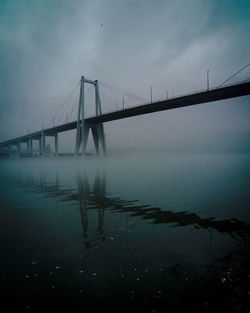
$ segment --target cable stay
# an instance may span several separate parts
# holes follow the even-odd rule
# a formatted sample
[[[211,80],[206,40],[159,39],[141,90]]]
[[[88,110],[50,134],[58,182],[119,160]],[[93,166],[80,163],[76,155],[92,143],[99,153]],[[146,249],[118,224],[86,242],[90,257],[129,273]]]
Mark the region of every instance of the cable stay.
[[[101,81],[101,83],[103,86],[112,90],[118,92],[123,95],[127,95],[128,96],[144,103],[147,103],[148,101],[149,100],[144,98],[127,91],[120,88],[112,85],[108,83]]]
[[[227,79],[218,86],[216,87],[219,88],[234,77],[250,65],[250,63],[249,63],[243,67]]]
[[[50,125],[53,125],[53,121],[54,123],[56,117],[58,116],[60,111],[64,108],[68,106],[68,105],[71,101],[74,94],[74,93],[79,86],[80,85],[80,81],[78,81],[74,88],[71,91],[63,103],[56,112],[53,117],[47,125],[47,127],[48,129]]]

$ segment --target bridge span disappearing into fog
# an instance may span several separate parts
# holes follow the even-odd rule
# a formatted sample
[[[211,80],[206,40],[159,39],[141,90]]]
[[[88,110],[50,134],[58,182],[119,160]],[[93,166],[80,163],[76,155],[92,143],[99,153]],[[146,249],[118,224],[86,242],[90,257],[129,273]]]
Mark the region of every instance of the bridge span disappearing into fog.
[[[105,155],[106,149],[106,144],[103,123],[109,122],[140,115],[189,106],[221,100],[250,95],[250,82],[245,82],[232,85],[225,87],[220,87],[200,92],[149,103],[133,107],[126,108],[112,112],[103,114],[101,107],[101,101],[99,91],[98,81],[87,80],[82,75],[81,80],[78,113],[77,120],[60,125],[41,130],[8,140],[0,143],[0,149],[6,153],[11,153],[12,146],[16,146],[15,150],[20,156],[21,152],[21,143],[27,143],[27,153],[33,156],[33,140],[39,140],[39,152],[40,156],[45,155],[46,149],[45,140],[46,136],[51,136],[55,138],[55,155],[58,155],[58,135],[59,133],[76,129],[75,155],[79,155],[80,146],[82,146],[82,155],[86,153],[86,148],[89,132],[91,129],[97,154],[99,154],[99,144],[101,147]],[[92,84],[95,88],[95,94],[96,116],[85,118],[84,111],[84,84]]]

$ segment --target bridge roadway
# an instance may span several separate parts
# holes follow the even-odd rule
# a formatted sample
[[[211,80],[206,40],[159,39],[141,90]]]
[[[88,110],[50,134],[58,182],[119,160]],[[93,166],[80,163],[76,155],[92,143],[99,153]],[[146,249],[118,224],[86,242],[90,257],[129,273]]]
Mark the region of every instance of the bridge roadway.
[[[166,110],[184,107],[198,104],[211,102],[226,99],[249,95],[250,93],[250,82],[245,82],[225,87],[217,88],[187,95],[159,101],[138,106],[128,108],[92,117],[86,118],[84,121],[90,125],[94,125],[130,117]],[[72,122],[42,130],[9,140],[0,143],[0,147],[9,147],[12,145],[17,145],[18,143],[27,142],[30,140],[39,140],[43,136],[57,136],[58,133],[71,130],[77,128],[77,121]]]

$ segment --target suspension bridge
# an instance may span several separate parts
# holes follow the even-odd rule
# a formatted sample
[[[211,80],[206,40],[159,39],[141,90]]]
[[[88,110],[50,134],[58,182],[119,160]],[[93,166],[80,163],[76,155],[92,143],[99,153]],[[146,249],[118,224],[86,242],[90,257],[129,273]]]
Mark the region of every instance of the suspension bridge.
[[[97,156],[101,151],[105,156],[106,152],[106,141],[104,129],[104,123],[140,115],[167,110],[232,98],[246,96],[250,94],[250,84],[249,80],[225,86],[222,84],[214,88],[179,96],[154,101],[150,101],[102,82],[101,84],[96,80],[89,80],[82,76],[81,78],[66,100],[59,109],[48,125],[40,130],[23,135],[0,143],[0,147],[1,151],[8,155],[13,153],[12,147],[15,146],[14,152],[18,155],[22,154],[21,144],[25,144],[25,153],[31,156],[34,154],[33,141],[39,141],[39,156],[46,156],[46,137],[54,137],[55,153],[57,157],[59,153],[58,134],[64,132],[76,129],[75,144],[74,155],[86,155],[86,148],[90,130],[92,134]],[[55,125],[55,118],[60,114],[66,113],[66,121],[58,125]],[[92,115],[88,116],[87,111],[89,103],[89,99],[94,92],[94,105],[92,105]],[[103,102],[115,106],[115,110],[103,110]],[[133,100],[133,106],[125,105],[125,97]],[[72,103],[75,103],[70,110],[66,110],[66,106]],[[106,86],[106,90],[102,92],[102,101],[100,95],[100,85],[102,89]],[[240,72],[246,66],[225,81],[226,82]],[[77,118],[72,120],[71,119],[75,111]],[[71,100],[78,94],[78,101]],[[117,99],[122,100],[119,104]],[[110,95],[114,96],[111,99]]]

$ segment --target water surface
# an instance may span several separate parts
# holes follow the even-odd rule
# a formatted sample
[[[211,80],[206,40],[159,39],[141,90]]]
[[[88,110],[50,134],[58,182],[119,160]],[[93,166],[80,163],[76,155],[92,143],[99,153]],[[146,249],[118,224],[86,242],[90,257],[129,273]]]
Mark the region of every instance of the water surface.
[[[95,311],[99,310],[128,308],[136,310],[167,312],[169,303],[180,303],[185,300],[185,295],[201,277],[206,277],[223,268],[226,262],[237,263],[236,251],[245,246],[245,237],[249,232],[249,155],[195,155],[151,154],[147,155],[108,157],[104,159],[66,159],[0,160],[0,231],[1,253],[0,270],[2,297],[5,304],[18,312],[47,309],[77,308]]]

